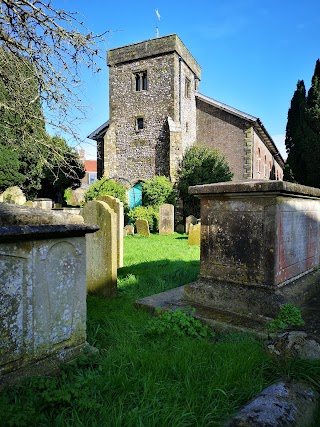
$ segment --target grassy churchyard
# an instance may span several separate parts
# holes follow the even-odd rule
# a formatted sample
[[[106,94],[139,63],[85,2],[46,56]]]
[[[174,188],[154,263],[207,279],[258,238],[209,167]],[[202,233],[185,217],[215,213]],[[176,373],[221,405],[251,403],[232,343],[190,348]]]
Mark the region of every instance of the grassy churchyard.
[[[137,235],[124,237],[125,267],[119,270],[118,296],[110,301],[88,296],[88,342],[100,350],[98,355],[81,357],[76,363],[63,366],[58,377],[35,378],[26,380],[23,384],[0,394],[0,426],[72,426],[151,427],[220,426],[240,407],[267,386],[280,379],[293,379],[307,382],[320,392],[320,362],[310,362],[292,359],[282,360],[268,356],[264,350],[264,343],[247,334],[233,333],[221,335],[211,334],[203,338],[176,335],[175,328],[167,328],[163,334],[155,327],[151,334],[149,326],[154,319],[146,312],[135,308],[134,300],[191,282],[196,279],[199,272],[199,247],[188,246],[186,237],[178,234],[164,236],[154,234],[148,239]]]

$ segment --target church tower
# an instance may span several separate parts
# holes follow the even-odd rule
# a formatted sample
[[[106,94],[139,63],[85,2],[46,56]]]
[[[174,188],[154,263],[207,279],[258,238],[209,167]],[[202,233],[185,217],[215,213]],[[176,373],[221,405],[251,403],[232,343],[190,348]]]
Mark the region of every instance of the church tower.
[[[151,179],[156,175],[164,175],[170,177],[174,182],[177,165],[186,147],[193,145],[196,139],[196,94],[201,75],[200,67],[178,36],[174,34],[110,50],[107,54],[107,63],[109,67],[109,126],[104,138],[104,175],[128,181],[132,184],[142,179]]]

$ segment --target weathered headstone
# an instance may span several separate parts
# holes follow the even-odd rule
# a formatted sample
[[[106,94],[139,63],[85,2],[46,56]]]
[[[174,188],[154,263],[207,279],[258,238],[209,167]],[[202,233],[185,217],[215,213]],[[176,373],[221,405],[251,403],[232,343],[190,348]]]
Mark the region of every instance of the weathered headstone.
[[[68,201],[68,205],[73,206],[82,206],[85,202],[85,195],[86,189],[85,189],[81,187],[74,190],[70,190],[69,198]]]
[[[132,225],[127,225],[124,227],[124,231],[125,235],[129,235],[133,236],[134,234],[134,226]]]
[[[5,203],[10,203],[20,205],[24,205],[26,202],[26,198],[24,194],[20,188],[16,186],[12,187],[10,187],[5,190],[2,194],[4,204]]]
[[[183,234],[185,230],[185,228],[183,224],[182,223],[178,223],[180,224],[177,224],[176,228],[176,232],[180,234]]]
[[[53,205],[53,201],[51,199],[47,198],[35,198],[33,202],[33,207],[42,209],[47,210],[51,210]]]
[[[106,196],[100,196],[95,200],[100,200],[105,202],[113,209],[117,216],[117,264],[118,268],[123,267],[123,240],[124,218],[124,210],[123,203],[117,198],[108,195]]]
[[[117,237],[116,233],[117,225],[117,219],[115,213],[108,204],[102,201],[92,201],[84,206],[82,213],[85,223],[98,225],[100,229],[94,234],[87,237],[87,274],[87,290],[92,293],[107,297],[111,297],[115,295],[117,290]]]
[[[160,206],[159,211],[159,234],[173,234],[174,232],[174,206],[170,204],[164,204]]]
[[[150,237],[150,233],[148,221],[144,219],[138,219],[135,224],[136,226],[137,234],[140,234],[146,237]]]
[[[188,244],[191,245],[200,246],[201,230],[201,224],[195,224],[197,225],[190,224],[188,239]]]
[[[195,216],[191,215],[190,214],[187,218],[186,216],[185,225],[186,223],[185,228],[186,235],[187,234],[189,234],[190,227],[191,223],[193,225],[197,224],[197,218]]]

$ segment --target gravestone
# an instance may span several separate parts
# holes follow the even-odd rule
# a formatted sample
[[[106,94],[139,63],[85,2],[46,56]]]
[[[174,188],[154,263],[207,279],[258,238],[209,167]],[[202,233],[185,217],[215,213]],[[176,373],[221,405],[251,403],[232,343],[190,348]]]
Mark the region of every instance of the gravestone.
[[[150,233],[148,221],[144,219],[138,219],[135,224],[137,232],[137,233],[146,237],[150,237]]]
[[[5,190],[2,194],[3,202],[6,203],[10,203],[20,205],[24,205],[26,202],[26,198],[24,194],[20,188],[16,186],[12,187],[10,187]]]
[[[197,224],[197,218],[195,216],[191,215],[190,214],[187,218],[186,216],[185,225],[186,223],[185,228],[186,235],[187,234],[189,234],[190,227],[191,223],[193,225]]]
[[[180,234],[183,234],[185,230],[185,228],[183,224],[182,223],[178,223],[180,224],[177,224],[176,228],[176,232]]]
[[[159,211],[159,234],[173,234],[174,232],[174,206],[170,204],[164,204],[160,206]]]
[[[84,205],[85,201],[85,195],[86,189],[85,189],[81,187],[74,190],[70,190],[70,196],[68,201],[68,205],[73,206],[80,206]]]
[[[190,224],[188,239],[188,243],[189,245],[200,246],[201,228],[201,224],[194,224],[196,225]]]
[[[125,235],[129,235],[133,236],[134,234],[134,226],[132,225],[127,225],[124,227],[124,231]]]
[[[108,204],[102,201],[92,201],[84,206],[82,213],[85,223],[98,225],[100,229],[94,234],[87,236],[87,261],[86,265],[87,269],[86,275],[87,279],[87,291],[104,297],[111,297],[115,296],[117,289],[117,236],[116,232],[117,226],[117,218],[115,213]]]
[[[53,201],[51,199],[47,198],[35,198],[33,202],[33,207],[42,209],[47,210],[51,210],[53,205]]]
[[[100,196],[95,199],[100,200],[106,202],[117,215],[117,264],[118,268],[123,267],[123,240],[124,218],[124,210],[123,203],[117,198],[108,195],[106,196]]]

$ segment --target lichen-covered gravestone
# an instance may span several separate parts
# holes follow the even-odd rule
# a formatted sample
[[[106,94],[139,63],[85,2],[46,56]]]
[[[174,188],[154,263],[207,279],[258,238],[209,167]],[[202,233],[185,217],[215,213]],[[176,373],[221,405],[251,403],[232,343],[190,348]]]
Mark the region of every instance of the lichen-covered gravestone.
[[[135,225],[136,225],[137,233],[138,234],[142,235],[146,237],[150,237],[150,233],[148,221],[144,219],[137,219]]]
[[[189,234],[190,227],[191,223],[192,225],[196,225],[197,223],[197,218],[195,216],[191,215],[190,214],[187,218],[186,216],[185,225],[185,230],[186,234]]]
[[[99,231],[94,234],[87,237],[87,288],[88,292],[100,295],[106,297],[111,297],[115,296],[117,289],[117,220],[115,212],[110,208],[108,204],[102,201],[90,201],[83,209],[82,214],[86,223],[91,224],[95,224],[99,226]]]
[[[188,239],[188,244],[191,245],[200,246],[201,228],[201,224],[195,224],[197,225],[190,224]]]
[[[124,228],[124,233],[125,235],[129,235],[133,236],[134,234],[134,226],[132,225],[126,225]]]
[[[106,202],[117,215],[117,264],[118,268],[123,267],[123,240],[124,218],[124,210],[123,203],[117,198],[107,195],[105,196],[100,196],[95,199]]]
[[[173,234],[174,232],[174,206],[170,204],[164,204],[160,206],[159,211],[159,234]]]

